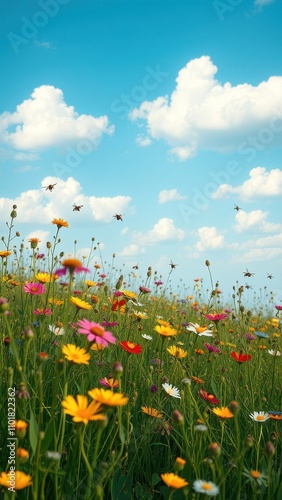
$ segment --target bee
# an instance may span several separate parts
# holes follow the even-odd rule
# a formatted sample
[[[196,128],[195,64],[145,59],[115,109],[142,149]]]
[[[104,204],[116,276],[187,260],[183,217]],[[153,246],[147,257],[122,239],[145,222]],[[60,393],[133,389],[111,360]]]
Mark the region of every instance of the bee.
[[[42,186],[43,189],[44,187],[45,191],[49,191],[52,192],[54,188],[57,183],[53,184],[50,184],[46,186]]]
[[[137,270],[138,270],[138,265],[135,265],[131,268]]]
[[[238,206],[239,205],[234,204],[234,210],[236,210],[237,212],[242,209]]]
[[[246,269],[246,271],[244,273],[244,277],[252,277],[256,274],[254,273],[252,273],[248,271],[248,269]]]
[[[271,274],[267,273],[267,278],[272,279],[274,278],[273,274]]]
[[[175,269],[178,264],[176,264],[172,263],[172,260],[170,264],[171,268],[171,269]]]
[[[252,288],[249,284],[245,283],[245,288],[248,289],[252,289]]]
[[[116,218],[117,222],[118,220],[123,221],[122,214],[114,214],[113,217]]]
[[[83,206],[84,205],[76,205],[74,202],[73,207],[73,211],[78,211],[79,212]]]

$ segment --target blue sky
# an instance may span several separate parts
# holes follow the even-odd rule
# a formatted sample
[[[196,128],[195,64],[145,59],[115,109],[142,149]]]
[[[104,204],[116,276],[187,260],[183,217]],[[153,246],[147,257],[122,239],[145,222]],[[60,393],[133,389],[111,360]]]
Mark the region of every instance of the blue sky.
[[[282,173],[281,163],[282,123],[281,2],[277,0],[83,0],[43,0],[39,1],[1,3],[1,83],[0,136],[1,186],[0,190],[1,234],[5,234],[12,203],[18,204],[17,228],[25,242],[32,236],[41,237],[40,251],[55,234],[51,221],[55,216],[69,220],[69,229],[62,233],[61,250],[71,253],[76,238],[78,255],[86,255],[92,236],[100,243],[103,259],[108,262],[116,253],[115,267],[127,276],[138,262],[139,284],[145,279],[148,265],[164,281],[168,275],[171,261],[179,264],[170,276],[175,289],[181,284],[192,288],[194,278],[204,278],[205,285],[210,286],[204,260],[210,259],[213,276],[228,300],[235,282],[251,284],[254,291],[264,288],[274,291],[277,303],[282,301],[281,277],[282,233],[281,211]],[[256,275],[248,280],[242,275],[247,268]],[[52,183],[57,184],[51,193],[41,187]],[[72,212],[73,203],[83,206],[80,212]],[[123,222],[113,219],[115,213],[123,214]],[[268,273],[274,274],[273,281],[267,278]],[[234,208],[235,203],[242,209],[237,212]]]

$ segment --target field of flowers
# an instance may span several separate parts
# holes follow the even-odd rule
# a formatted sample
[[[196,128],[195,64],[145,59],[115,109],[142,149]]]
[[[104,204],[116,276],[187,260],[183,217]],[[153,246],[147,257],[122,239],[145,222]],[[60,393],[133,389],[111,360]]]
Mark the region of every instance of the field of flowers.
[[[102,254],[98,264],[93,258],[99,251],[93,238],[90,257],[78,259],[74,248],[73,256],[63,254],[63,233],[68,230],[68,222],[62,219],[53,219],[54,238],[47,246],[45,254],[38,252],[38,238],[30,238],[28,248],[23,244],[13,246],[18,234],[15,227],[17,213],[14,205],[0,251],[1,267],[0,298],[1,352],[1,449],[0,494],[3,499],[66,500],[71,498],[100,500],[201,499],[212,497],[220,499],[282,499],[282,469],[281,436],[282,414],[281,315],[282,307],[271,292],[254,298],[252,307],[245,303],[245,287],[240,283],[230,284],[231,303],[226,303],[217,283],[213,283],[211,262],[203,263],[204,280],[192,276],[188,295],[182,286],[176,294],[171,290],[170,279],[175,266],[172,262],[164,280],[149,267],[141,277],[137,266],[125,277],[115,266],[115,255],[110,263],[103,263]]]

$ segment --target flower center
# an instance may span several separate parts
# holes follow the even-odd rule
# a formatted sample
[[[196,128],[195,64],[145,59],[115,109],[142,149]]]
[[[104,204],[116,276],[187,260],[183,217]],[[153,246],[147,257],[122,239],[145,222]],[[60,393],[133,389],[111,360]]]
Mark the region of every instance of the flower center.
[[[258,421],[263,421],[264,420],[264,416],[260,415],[258,415],[257,418]]]
[[[135,346],[135,344],[131,342],[128,342],[127,345],[130,349],[133,349]]]
[[[32,286],[31,289],[32,292],[37,292],[38,290],[39,289],[35,286]]]
[[[260,472],[255,470],[251,470],[250,473],[250,474],[254,479],[258,479],[261,475],[261,474]]]
[[[99,325],[95,325],[90,328],[91,333],[100,337],[103,337],[105,332],[104,328],[103,327]]]
[[[197,333],[201,333],[205,331],[206,328],[204,327],[196,327],[196,329]]]
[[[206,491],[208,491],[212,489],[212,486],[208,483],[204,483],[202,486],[202,488]]]

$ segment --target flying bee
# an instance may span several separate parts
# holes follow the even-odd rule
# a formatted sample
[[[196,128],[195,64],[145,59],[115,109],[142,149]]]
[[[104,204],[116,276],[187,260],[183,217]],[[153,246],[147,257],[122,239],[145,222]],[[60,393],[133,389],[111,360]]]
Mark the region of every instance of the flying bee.
[[[131,268],[137,270],[138,270],[138,265],[135,265]]]
[[[245,288],[248,289],[252,289],[252,288],[249,284],[245,283]]]
[[[52,192],[54,188],[57,183],[53,183],[55,184],[50,184],[46,186],[42,186],[43,189],[44,187],[45,191],[49,191]]]
[[[252,277],[256,274],[254,273],[252,273],[248,271],[248,269],[246,269],[246,271],[244,273],[244,277]]]
[[[116,218],[117,222],[118,220],[123,221],[122,214],[114,214],[113,217]]]
[[[242,209],[237,205],[235,203],[234,207],[234,211],[235,209],[237,212]]]
[[[170,263],[171,269],[175,269],[178,264],[173,264],[172,261]]]
[[[273,274],[271,274],[267,273],[267,278],[272,279],[274,278]]]
[[[83,206],[84,205],[76,205],[74,202],[73,207],[73,211],[78,211],[79,212]]]

